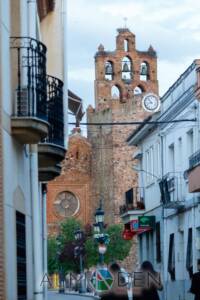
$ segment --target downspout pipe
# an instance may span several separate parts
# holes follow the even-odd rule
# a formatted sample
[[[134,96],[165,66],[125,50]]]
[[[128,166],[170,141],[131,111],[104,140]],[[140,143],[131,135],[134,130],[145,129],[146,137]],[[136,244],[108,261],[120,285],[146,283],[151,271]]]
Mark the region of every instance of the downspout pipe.
[[[64,125],[64,143],[66,150],[68,147],[68,68],[67,49],[67,0],[62,0],[62,27],[63,43],[62,47],[63,53],[63,81],[64,85],[63,102]]]
[[[48,275],[47,252],[47,218],[46,214],[47,208],[47,185],[46,183],[42,183],[41,185],[42,195],[42,204],[43,226],[42,225],[43,229],[43,271],[45,279]],[[44,300],[47,300],[47,294],[48,284],[46,283],[45,282],[43,287],[44,291]]]
[[[42,240],[41,233],[42,229],[41,214],[40,195],[39,191],[38,168],[38,148],[37,144],[31,144],[30,147],[30,184],[32,211],[32,224],[33,246],[33,288],[34,300],[43,300],[43,288],[41,283],[43,278],[42,249]],[[37,38],[36,34],[37,18],[37,7],[36,0],[27,0],[28,14],[28,31],[29,37],[33,38]]]

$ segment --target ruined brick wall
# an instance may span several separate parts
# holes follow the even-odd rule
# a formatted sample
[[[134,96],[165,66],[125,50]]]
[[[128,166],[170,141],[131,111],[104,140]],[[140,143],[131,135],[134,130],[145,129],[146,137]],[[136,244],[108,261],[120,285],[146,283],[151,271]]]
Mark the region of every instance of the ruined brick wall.
[[[120,29],[116,41],[116,50],[112,52],[104,50],[104,46],[100,45],[98,51],[95,56],[96,77],[95,82],[95,110],[90,106],[87,111],[88,122],[103,122],[124,122],[141,121],[150,114],[142,108],[142,99],[145,93],[152,92],[158,94],[157,67],[157,61],[156,54],[152,47],[149,47],[148,51],[137,51],[135,45],[135,35],[127,29]],[[119,206],[124,203],[125,192],[134,186],[138,186],[136,173],[133,169],[133,154],[136,149],[127,145],[126,140],[136,127],[136,125],[118,125],[110,126],[88,126],[88,138],[92,146],[92,195],[93,211],[97,206],[101,196],[104,202],[105,216],[106,223],[120,222],[119,210]],[[132,61],[131,72],[132,79],[127,81],[122,79],[122,61],[123,57],[128,57]],[[148,63],[148,76],[147,80],[141,80],[140,73],[140,69],[143,62]],[[113,70],[112,78],[109,80],[105,78],[106,72],[105,66],[107,62],[112,62]],[[120,93],[117,99],[112,95],[112,86],[117,86]],[[135,94],[135,87],[140,87],[142,94]],[[124,48],[124,40],[128,40],[128,52]]]
[[[59,193],[66,191],[73,193],[79,201],[80,206],[77,212],[74,217],[82,221],[83,225],[84,224],[92,223],[91,196],[91,146],[85,137],[81,136],[80,132],[76,132],[69,137],[69,146],[67,154],[65,159],[62,164],[62,170],[61,175],[56,178],[48,184],[47,201],[47,218],[48,230],[49,234],[53,234],[57,232],[60,224],[65,218],[61,217],[55,213],[55,209],[54,204]]]

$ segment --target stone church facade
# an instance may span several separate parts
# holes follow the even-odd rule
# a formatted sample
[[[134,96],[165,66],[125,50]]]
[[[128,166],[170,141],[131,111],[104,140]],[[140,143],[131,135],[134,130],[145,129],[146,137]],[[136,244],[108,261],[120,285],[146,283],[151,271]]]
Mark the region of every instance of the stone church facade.
[[[47,204],[47,216],[48,232],[50,235],[55,234],[59,231],[59,226],[61,222],[70,217],[74,217],[81,221],[85,225],[91,222],[91,217],[92,213],[91,206],[91,146],[85,137],[83,137],[79,128],[75,128],[69,138],[69,147],[65,159],[62,164],[62,172],[60,176],[48,183]]]
[[[73,216],[81,220],[85,224],[94,222],[94,213],[99,204],[101,199],[105,213],[105,222],[109,224],[120,222],[119,207],[125,202],[125,192],[130,189],[138,186],[138,180],[136,173],[133,169],[133,152],[137,150],[127,145],[126,140],[137,126],[132,124],[126,125],[111,125],[111,123],[142,121],[150,114],[144,110],[142,106],[142,98],[145,93],[153,92],[158,95],[157,66],[157,56],[155,51],[151,45],[147,51],[137,51],[136,46],[135,35],[126,28],[118,29],[118,34],[116,38],[116,50],[107,52],[101,44],[95,56],[95,107],[89,106],[87,110],[87,121],[90,123],[110,123],[104,126],[96,125],[88,125],[88,138],[83,137],[77,128],[69,138],[69,147],[67,155],[62,167],[62,174],[54,180],[48,184],[47,219],[50,234],[57,232],[60,222],[69,216]]]

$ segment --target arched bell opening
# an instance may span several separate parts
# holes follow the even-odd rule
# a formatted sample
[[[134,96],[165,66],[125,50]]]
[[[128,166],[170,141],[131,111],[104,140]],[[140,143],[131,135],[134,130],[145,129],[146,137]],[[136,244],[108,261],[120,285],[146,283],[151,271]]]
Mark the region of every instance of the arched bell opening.
[[[134,95],[140,95],[145,92],[144,88],[140,85],[139,85],[135,87],[134,90]]]
[[[116,86],[118,85],[113,85],[115,86],[112,86],[111,91],[111,98],[113,99],[120,100],[121,98],[121,91],[120,87]]]
[[[124,42],[124,51],[127,52],[129,51],[129,41],[125,39]]]
[[[105,79],[108,80],[113,80],[114,78],[114,74],[113,63],[111,61],[107,61],[105,64]]]
[[[148,74],[150,74],[149,65],[148,63],[144,61],[144,62],[141,63],[140,70],[140,80],[145,81],[149,80],[150,79],[150,75]]]
[[[127,83],[129,83],[133,78],[133,71],[132,62],[130,58],[126,56],[122,60],[122,80]]]

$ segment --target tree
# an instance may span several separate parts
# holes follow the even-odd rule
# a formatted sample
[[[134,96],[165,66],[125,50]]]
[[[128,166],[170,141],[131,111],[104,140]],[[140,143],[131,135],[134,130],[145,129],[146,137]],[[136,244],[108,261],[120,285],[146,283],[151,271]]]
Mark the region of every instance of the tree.
[[[82,229],[85,233],[85,240],[83,241],[85,246],[84,264],[86,268],[97,265],[99,260],[98,247],[98,243],[94,241],[93,234],[91,227],[92,226],[86,225],[84,229],[81,222],[73,218],[69,218],[62,223],[60,229],[59,240],[58,244],[58,238],[49,238],[48,245],[48,261],[49,273],[51,274],[57,271],[61,268],[66,272],[72,271],[77,272],[79,271],[79,257],[75,258],[74,255],[74,248],[79,245],[77,241],[75,241],[74,233],[77,228]],[[123,226],[119,224],[109,226],[106,230],[105,228],[105,233],[109,234],[110,242],[107,247],[107,251],[105,254],[105,262],[108,263],[118,260],[122,260],[127,257],[131,247],[131,241],[125,241],[122,237]],[[59,255],[59,261],[58,258],[58,253]]]
[[[50,275],[55,273],[58,272],[58,263],[56,255],[57,251],[57,244],[56,239],[55,237],[52,237],[48,238],[48,272]]]

